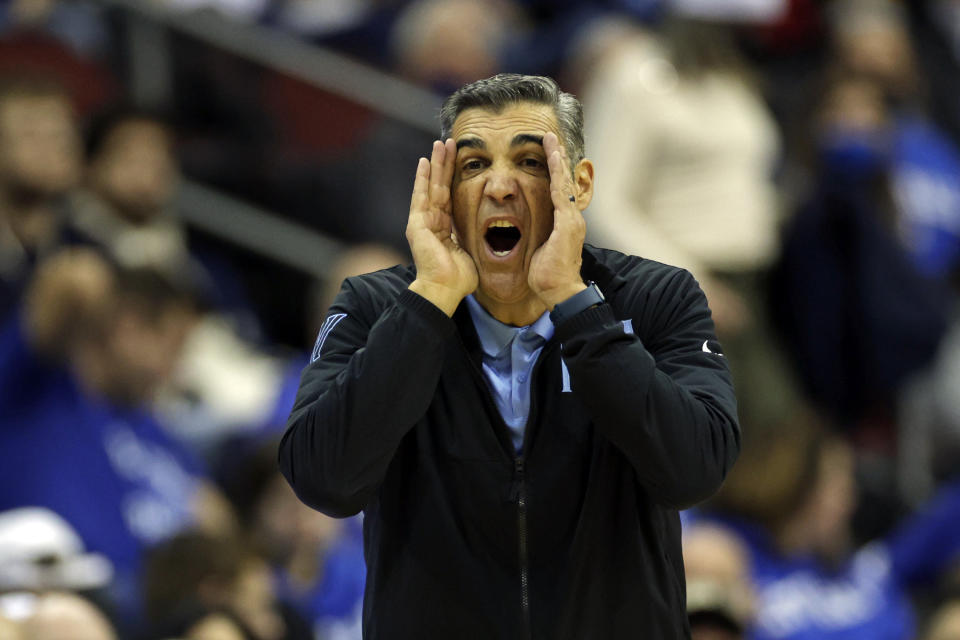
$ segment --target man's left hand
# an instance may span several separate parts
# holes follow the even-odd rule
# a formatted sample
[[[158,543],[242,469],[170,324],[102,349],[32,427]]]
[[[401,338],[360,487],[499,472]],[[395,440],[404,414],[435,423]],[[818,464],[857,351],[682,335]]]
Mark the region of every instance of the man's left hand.
[[[551,311],[556,304],[587,288],[580,275],[581,253],[585,237],[586,225],[577,200],[577,191],[566,152],[555,133],[549,132],[543,136],[543,145],[549,168],[551,197],[554,208],[554,223],[552,232],[544,244],[537,249],[532,258],[528,276],[528,285]]]

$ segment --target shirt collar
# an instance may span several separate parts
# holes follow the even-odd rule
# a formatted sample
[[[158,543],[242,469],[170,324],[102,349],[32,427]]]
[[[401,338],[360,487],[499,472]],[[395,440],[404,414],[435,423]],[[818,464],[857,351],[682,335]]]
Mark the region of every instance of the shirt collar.
[[[510,343],[513,338],[524,329],[528,329],[526,333],[531,332],[546,342],[551,338],[554,332],[554,325],[550,320],[548,310],[533,323],[525,327],[515,327],[502,323],[492,316],[471,294],[465,298],[467,307],[476,329],[484,353],[494,357],[499,355]]]

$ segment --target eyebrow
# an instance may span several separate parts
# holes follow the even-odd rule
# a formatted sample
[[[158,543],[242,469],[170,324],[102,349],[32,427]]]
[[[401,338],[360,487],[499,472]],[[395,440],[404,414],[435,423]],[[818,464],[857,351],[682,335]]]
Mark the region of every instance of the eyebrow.
[[[520,146],[524,144],[531,143],[541,146],[543,145],[543,137],[530,134],[517,134],[511,142],[511,146]]]
[[[474,137],[464,138],[457,141],[456,148],[458,151],[463,148],[485,149],[486,147],[485,143],[482,139]]]
[[[519,146],[530,143],[542,146],[544,137],[531,134],[518,134],[511,140],[511,147]],[[486,144],[482,139],[474,137],[468,137],[457,141],[456,146],[457,150],[464,148],[486,149]]]

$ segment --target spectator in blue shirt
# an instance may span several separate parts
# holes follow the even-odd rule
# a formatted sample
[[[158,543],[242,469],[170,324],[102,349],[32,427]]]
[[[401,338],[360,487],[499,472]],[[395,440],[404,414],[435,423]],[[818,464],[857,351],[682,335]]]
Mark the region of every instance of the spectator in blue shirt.
[[[232,523],[230,511],[197,462],[160,430],[147,407],[154,389],[170,371],[193,316],[189,305],[172,285],[152,272],[119,272],[91,253],[77,251],[56,256],[41,266],[28,291],[22,318],[15,318],[0,334],[0,467],[0,510],[29,505],[44,506],[58,513],[75,528],[89,550],[105,554],[116,567],[116,579],[112,587],[121,615],[134,616],[137,606],[135,588],[142,550],[188,527],[200,526],[212,530],[228,530]]]
[[[788,429],[747,449],[715,503],[716,511],[699,521],[725,526],[747,548],[755,607],[750,640],[906,640],[916,637],[915,612],[908,596],[913,588],[932,585],[960,559],[960,482],[947,486],[924,508],[902,521],[892,533],[861,547],[853,542],[850,525],[856,501],[852,454],[847,444],[835,436],[827,436],[809,423],[797,421]]]

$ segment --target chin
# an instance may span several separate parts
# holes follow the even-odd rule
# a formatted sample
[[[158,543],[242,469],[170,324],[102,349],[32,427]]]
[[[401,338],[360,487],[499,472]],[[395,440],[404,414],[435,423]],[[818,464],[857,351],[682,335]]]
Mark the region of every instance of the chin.
[[[482,272],[479,278],[478,292],[491,299],[503,304],[507,304],[521,302],[527,299],[531,292],[527,283],[527,274],[514,272],[496,273]]]

